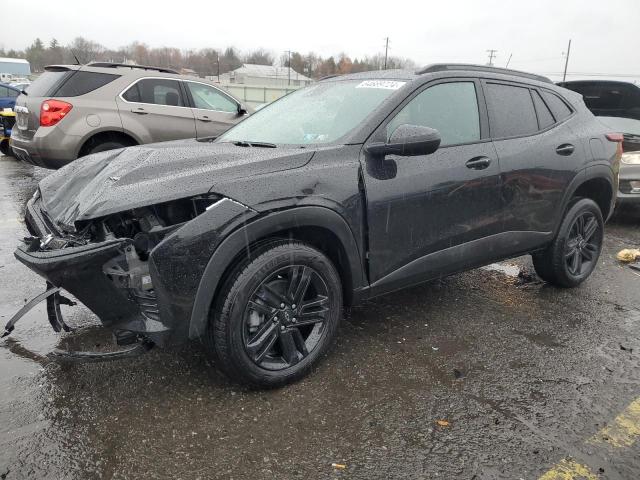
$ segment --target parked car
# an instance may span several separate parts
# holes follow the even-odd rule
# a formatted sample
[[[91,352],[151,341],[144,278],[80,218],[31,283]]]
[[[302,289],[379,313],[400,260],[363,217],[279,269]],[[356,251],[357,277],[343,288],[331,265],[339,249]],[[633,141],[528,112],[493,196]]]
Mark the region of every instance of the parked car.
[[[108,63],[93,63],[86,65],[49,66],[29,87],[27,92],[18,98],[16,108],[17,117],[11,140],[16,157],[26,162],[48,168],[58,168],[84,155],[129,146],[178,139],[216,137],[244,118],[251,110],[231,95],[207,80],[180,75],[171,70],[159,68]]]
[[[617,194],[617,200],[619,204],[633,204],[640,205],[640,87],[632,83],[606,80],[582,80],[559,83],[563,87],[574,91],[582,95],[586,105],[610,130],[621,132],[623,136],[623,151],[619,174],[619,188]]]
[[[16,88],[9,85],[0,83],[0,110],[9,109],[13,109],[15,106],[17,97],[20,95],[20,90]]]
[[[603,241],[604,223],[613,210],[622,139],[596,120],[578,95],[536,75],[482,66],[437,64],[416,72],[393,70],[332,77],[290,94],[257,112],[215,140],[170,142],[95,154],[44,178],[27,206],[26,223],[32,236],[14,252],[19,260],[46,279],[53,299],[63,287],[91,309],[123,344],[142,339],[144,346],[201,339],[231,379],[268,388],[301,378],[321,359],[337,334],[342,307],[432,279],[530,252],[538,275],[559,287],[574,287],[584,282],[597,265]],[[49,319],[57,330],[66,327],[52,306]]]
[[[29,82],[13,82],[9,85],[17,89],[21,92],[29,87],[31,83]]]

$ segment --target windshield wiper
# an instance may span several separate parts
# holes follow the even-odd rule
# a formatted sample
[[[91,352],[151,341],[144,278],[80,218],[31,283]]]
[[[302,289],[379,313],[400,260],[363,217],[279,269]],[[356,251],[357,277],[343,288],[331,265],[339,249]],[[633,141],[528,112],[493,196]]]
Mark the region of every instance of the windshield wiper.
[[[240,141],[231,142],[236,146],[249,147],[271,148],[277,148],[277,145],[272,143],[264,142],[258,142]]]

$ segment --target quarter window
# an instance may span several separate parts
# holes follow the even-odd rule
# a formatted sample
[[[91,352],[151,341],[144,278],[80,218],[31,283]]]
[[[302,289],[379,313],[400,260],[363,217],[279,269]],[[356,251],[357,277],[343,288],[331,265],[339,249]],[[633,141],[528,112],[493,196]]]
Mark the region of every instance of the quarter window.
[[[122,96],[126,101],[170,106],[186,106],[180,90],[179,82],[174,80],[154,78],[152,79],[144,79],[137,82],[128,89]]]
[[[538,118],[539,128],[542,130],[547,128],[555,123],[554,119],[549,109],[544,102],[537,91],[533,90],[532,93],[537,114]]]
[[[60,87],[54,94],[58,97],[72,97],[84,95],[93,91],[111,82],[120,77],[119,75],[100,73],[85,71],[77,71],[65,82]]]
[[[238,108],[237,103],[232,100],[217,89],[208,85],[194,82],[185,82],[193,99],[194,107],[200,109],[213,110],[227,112],[237,112]]]
[[[551,110],[557,121],[561,121],[571,115],[572,111],[562,99],[558,96],[552,93],[542,89],[542,95],[544,99],[549,106]]]
[[[387,138],[389,138],[395,129],[402,124],[410,124],[433,128],[439,131],[442,139],[441,146],[474,142],[480,140],[480,131],[479,112],[475,86],[473,82],[450,82],[436,85],[428,88],[411,100],[387,125]]]
[[[502,84],[488,83],[486,90],[489,109],[491,132],[492,137],[499,138],[533,134],[538,131],[538,124],[532,98],[528,88]]]

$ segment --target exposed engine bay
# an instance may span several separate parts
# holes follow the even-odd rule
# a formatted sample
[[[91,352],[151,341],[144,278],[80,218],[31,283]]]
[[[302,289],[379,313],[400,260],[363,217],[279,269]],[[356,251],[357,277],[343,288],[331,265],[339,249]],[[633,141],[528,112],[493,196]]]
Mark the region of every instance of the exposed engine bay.
[[[37,192],[27,206],[26,225],[31,236],[24,239],[23,251],[31,256],[52,255],[60,259],[50,271],[51,277],[47,276],[47,290],[36,297],[13,316],[7,325],[3,336],[10,334],[19,318],[41,301],[46,300],[49,320],[55,331],[70,331],[70,327],[63,320],[59,304],[76,305],[72,301],[60,294],[61,288],[68,289],[95,312],[103,307],[105,302],[113,302],[114,319],[99,315],[105,325],[113,324],[116,342],[120,345],[143,344],[145,352],[153,343],[153,335],[164,328],[159,321],[159,310],[149,267],[150,253],[167,235],[204,212],[220,198],[213,195],[202,195],[134,209],[100,218],[76,222],[73,229],[68,226],[55,223],[43,208]],[[83,272],[93,277],[100,272],[103,282],[92,279],[94,294],[83,298],[88,286],[78,285],[76,280],[84,278]],[[100,354],[80,352],[70,352],[71,358],[98,362]],[[100,291],[100,283],[107,284],[118,291],[125,303],[118,305],[117,298],[109,298],[109,291]],[[77,254],[82,254],[82,264],[72,263],[75,271],[64,268],[69,259],[75,258]],[[118,355],[108,354],[104,359],[115,359],[131,355],[131,350]]]

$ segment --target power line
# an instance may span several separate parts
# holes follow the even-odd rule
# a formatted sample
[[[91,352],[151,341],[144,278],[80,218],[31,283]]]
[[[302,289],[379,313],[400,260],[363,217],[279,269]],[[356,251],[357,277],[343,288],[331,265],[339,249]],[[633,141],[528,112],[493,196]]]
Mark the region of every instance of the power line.
[[[496,58],[496,53],[499,52],[495,49],[490,49],[486,50],[489,55],[489,60],[487,65],[489,66],[493,66],[493,59]]]

